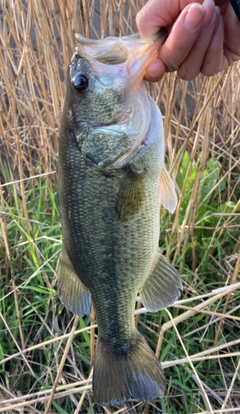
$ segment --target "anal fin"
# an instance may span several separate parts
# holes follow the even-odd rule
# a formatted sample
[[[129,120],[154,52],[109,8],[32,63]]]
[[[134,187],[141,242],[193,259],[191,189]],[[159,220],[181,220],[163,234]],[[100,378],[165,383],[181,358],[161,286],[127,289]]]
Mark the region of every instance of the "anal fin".
[[[175,302],[178,298],[182,289],[182,285],[179,274],[173,266],[167,262],[166,258],[158,251],[156,255],[154,263],[152,267],[153,269],[149,276],[141,288],[139,292],[143,305],[150,311],[156,311],[164,308],[169,306]]]
[[[79,277],[76,273],[74,269],[70,259],[65,249],[63,248],[57,265],[58,283],[59,297],[63,304],[72,312],[77,315],[82,316],[90,314],[91,310],[91,296],[89,291],[81,281]]]

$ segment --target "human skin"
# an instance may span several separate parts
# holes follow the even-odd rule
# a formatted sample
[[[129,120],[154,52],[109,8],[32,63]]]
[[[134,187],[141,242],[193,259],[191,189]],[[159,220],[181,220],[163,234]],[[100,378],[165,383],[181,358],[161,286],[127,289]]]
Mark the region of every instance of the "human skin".
[[[145,78],[150,81],[159,81],[163,76],[165,72],[172,72],[177,71],[178,76],[184,80],[189,80],[193,79],[200,73],[209,76],[213,75],[226,69],[235,61],[240,60],[240,23],[229,1],[227,0],[200,0],[193,3],[189,0],[149,0],[147,4],[140,10],[136,17],[137,26],[142,37],[150,36],[158,31],[161,27],[165,27],[168,33],[168,37],[165,43],[159,51],[158,58],[151,62],[146,71]]]

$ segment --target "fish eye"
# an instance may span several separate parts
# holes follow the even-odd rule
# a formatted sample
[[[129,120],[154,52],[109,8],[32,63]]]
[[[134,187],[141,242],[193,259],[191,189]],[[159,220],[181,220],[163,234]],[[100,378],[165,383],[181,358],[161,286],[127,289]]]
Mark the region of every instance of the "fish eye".
[[[84,91],[88,86],[89,82],[87,77],[83,74],[77,74],[73,80],[72,79],[72,83],[74,87],[77,91]]]

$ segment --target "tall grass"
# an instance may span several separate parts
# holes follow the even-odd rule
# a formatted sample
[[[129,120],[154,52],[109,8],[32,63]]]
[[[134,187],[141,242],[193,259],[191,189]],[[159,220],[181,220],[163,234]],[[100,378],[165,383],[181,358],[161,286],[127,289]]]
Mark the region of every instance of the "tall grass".
[[[0,279],[0,412],[61,413],[137,412],[152,413],[238,413],[240,404],[240,304],[239,255],[240,235],[240,170],[239,166],[240,144],[240,64],[235,64],[226,72],[211,78],[199,76],[194,82],[183,82],[170,73],[159,83],[149,86],[152,95],[161,108],[164,118],[166,145],[166,161],[179,190],[179,201],[176,213],[171,216],[162,209],[160,245],[170,260],[180,270],[185,289],[179,301],[171,308],[155,314],[146,313],[138,302],[136,323],[162,362],[167,380],[167,389],[163,398],[146,405],[132,401],[122,408],[103,408],[93,403],[91,389],[93,347],[97,332],[93,317],[75,318],[60,303],[57,294],[55,266],[62,245],[56,194],[56,166],[58,155],[58,132],[65,94],[65,75],[67,66],[75,47],[74,33],[79,32],[88,37],[100,37],[128,34],[136,30],[134,17],[145,1],[82,0],[65,2],[54,0],[2,0],[0,7],[0,81],[1,103],[0,132],[0,196],[1,200]]]

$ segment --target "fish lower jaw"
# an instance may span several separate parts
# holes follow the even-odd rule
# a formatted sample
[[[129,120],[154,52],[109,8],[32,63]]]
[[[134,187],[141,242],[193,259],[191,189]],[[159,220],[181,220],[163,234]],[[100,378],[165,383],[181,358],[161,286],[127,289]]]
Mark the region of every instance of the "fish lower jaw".
[[[139,151],[141,148],[143,144],[141,143],[136,147],[129,153],[129,152],[124,154],[119,158],[112,164],[112,167],[116,169],[120,169],[122,168],[132,160]]]
[[[128,117],[121,119],[119,119],[114,122],[114,121],[102,123],[98,125],[95,126],[98,128],[102,128],[100,127],[107,128],[116,127],[124,125],[129,125],[132,119],[132,116],[128,116]],[[132,110],[131,113],[130,115],[132,115]]]
[[[119,157],[118,158],[112,165],[112,167],[118,169],[122,168],[133,160],[133,158],[139,154],[143,153],[147,148],[149,144],[148,137],[148,129],[143,136],[143,137],[137,140],[136,144],[133,146],[131,151],[126,152]]]

